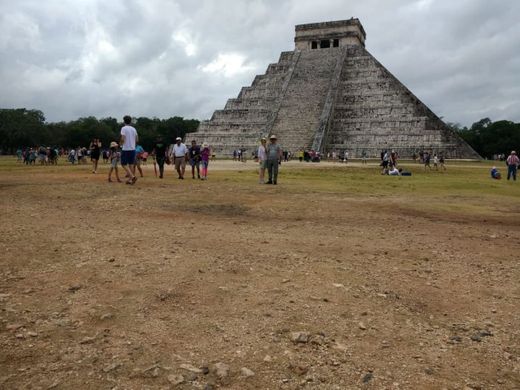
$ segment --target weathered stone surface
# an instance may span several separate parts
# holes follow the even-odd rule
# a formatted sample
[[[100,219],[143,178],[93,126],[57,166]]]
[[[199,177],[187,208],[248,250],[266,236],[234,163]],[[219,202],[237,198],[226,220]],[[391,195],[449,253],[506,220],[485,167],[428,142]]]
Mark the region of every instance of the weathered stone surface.
[[[251,86],[242,88],[237,98],[229,99],[224,109],[215,111],[210,120],[201,122],[198,131],[190,136],[200,143],[208,142],[216,155],[230,155],[234,149],[242,148],[249,154],[257,148],[260,137],[275,133],[282,148],[294,152],[301,149],[342,152],[348,151],[351,158],[360,157],[364,151],[368,157],[378,157],[382,149],[395,149],[402,158],[425,150],[443,155],[448,158],[480,158],[457,134],[448,127],[365,49],[364,43],[366,35],[358,19],[344,21],[317,23],[296,26],[295,51],[282,53],[278,63],[269,65],[265,74],[256,76]]]

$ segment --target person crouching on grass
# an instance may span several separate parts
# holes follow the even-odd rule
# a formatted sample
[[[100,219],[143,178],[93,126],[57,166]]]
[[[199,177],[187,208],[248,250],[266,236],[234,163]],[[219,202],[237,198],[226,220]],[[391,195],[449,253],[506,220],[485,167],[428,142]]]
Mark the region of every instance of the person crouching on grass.
[[[118,150],[118,144],[115,142],[111,142],[110,147],[110,149],[108,157],[109,160],[111,165],[109,171],[108,178],[108,182],[113,182],[112,177],[111,179],[112,173],[114,170],[115,172],[115,176],[118,182],[122,182],[119,177],[118,170],[118,162],[119,164],[121,154]]]

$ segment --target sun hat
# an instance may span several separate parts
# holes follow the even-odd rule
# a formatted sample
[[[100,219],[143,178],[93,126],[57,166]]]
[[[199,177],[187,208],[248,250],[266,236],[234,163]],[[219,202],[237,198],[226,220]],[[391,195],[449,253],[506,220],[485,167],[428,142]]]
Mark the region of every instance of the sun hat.
[[[177,137],[176,140],[177,141],[182,141],[182,138],[181,137]]]
[[[204,149],[205,148],[209,146],[208,145],[205,141],[202,145]]]
[[[110,148],[117,147],[118,147],[118,143],[114,141],[113,140],[110,144]]]
[[[516,151],[513,150],[511,153],[512,154],[516,154]]]
[[[274,135],[272,135],[268,138],[271,139],[276,139],[278,138]]]
[[[261,141],[266,141],[266,139],[267,138],[263,137],[262,136]]]

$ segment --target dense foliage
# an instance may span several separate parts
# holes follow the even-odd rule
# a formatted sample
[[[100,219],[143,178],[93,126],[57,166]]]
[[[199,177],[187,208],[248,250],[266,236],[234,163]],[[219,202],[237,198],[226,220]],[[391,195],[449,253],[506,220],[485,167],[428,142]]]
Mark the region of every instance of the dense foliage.
[[[491,159],[496,155],[502,154],[508,156],[511,150],[520,150],[520,123],[515,123],[510,121],[504,120],[493,122],[489,118],[485,118],[474,123],[470,128],[462,127],[458,124],[448,123],[448,125],[460,135],[478,153],[483,157]]]
[[[0,151],[13,153],[17,148],[41,145],[48,146],[67,147],[89,146],[90,141],[94,138],[99,138],[104,146],[113,141],[119,142],[119,136],[122,123],[114,118],[106,118],[98,119],[94,117],[81,118],[68,122],[46,123],[44,113],[38,110],[31,110],[23,109],[0,109]],[[194,119],[186,119],[176,116],[166,119],[151,118],[144,117],[134,118],[134,125],[138,131],[141,145],[147,150],[151,148],[154,141],[160,134],[166,142],[173,142],[176,137],[184,138],[185,134],[196,131],[199,121]]]

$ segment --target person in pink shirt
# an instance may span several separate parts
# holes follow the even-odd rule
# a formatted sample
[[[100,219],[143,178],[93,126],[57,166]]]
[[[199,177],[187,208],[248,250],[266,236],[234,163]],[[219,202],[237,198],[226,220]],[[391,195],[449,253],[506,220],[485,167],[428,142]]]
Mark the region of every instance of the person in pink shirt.
[[[201,171],[201,179],[203,180],[207,180],[207,176],[209,161],[211,154],[211,150],[208,144],[207,143],[203,143],[201,153],[201,166],[202,164]]]
[[[517,155],[515,151],[512,151],[510,155],[508,157],[506,161],[508,168],[508,172],[507,179],[508,181],[512,175],[514,181],[516,181],[517,171],[519,163],[520,165],[520,160]]]

